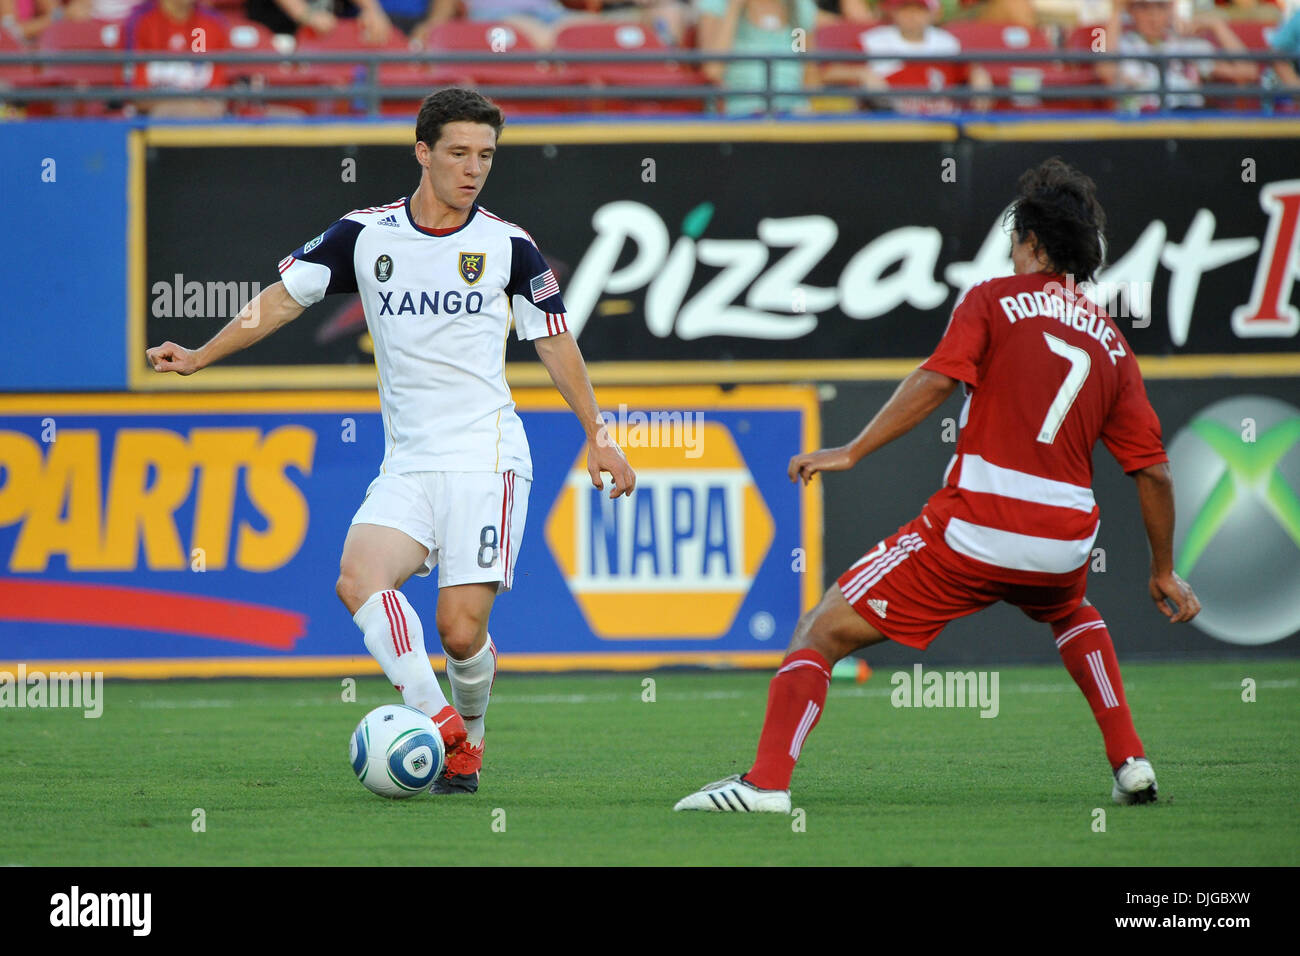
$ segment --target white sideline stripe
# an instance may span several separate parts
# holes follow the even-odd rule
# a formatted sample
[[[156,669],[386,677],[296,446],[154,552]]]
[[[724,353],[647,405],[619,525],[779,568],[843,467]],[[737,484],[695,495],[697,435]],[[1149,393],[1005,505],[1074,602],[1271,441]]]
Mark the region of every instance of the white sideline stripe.
[[[1104,620],[1098,620],[1084,623],[1073,628],[1061,635],[1056,641],[1056,645],[1058,650],[1071,640],[1090,629],[1105,627]]]
[[[302,698],[290,700],[218,699],[156,700],[130,701],[125,705],[148,710],[216,709],[240,706],[313,707],[329,707],[339,704],[337,696],[322,698]],[[502,695],[492,695],[492,703],[536,705],[558,704],[573,705],[600,703],[641,703],[640,690],[633,694]],[[707,691],[699,693],[658,693],[658,701],[730,700],[757,699],[755,691]],[[1074,683],[1062,684],[1022,684],[1000,686],[999,694],[1078,694]],[[831,684],[829,694],[836,698],[889,698],[896,692],[894,687],[843,686]],[[1269,680],[1256,683],[1261,688],[1292,688],[1300,686],[1299,680]],[[944,670],[973,670],[975,665],[954,664]],[[1225,683],[1210,685],[1219,689],[1240,689],[1240,684]],[[394,701],[360,701],[358,705],[374,707]],[[113,704],[122,707],[122,701]]]
[[[1095,525],[1091,535],[1082,539],[1057,539],[1021,534],[970,523],[958,518],[950,518],[945,533],[945,542],[954,550],[968,557],[999,567],[1017,570],[1061,574],[1077,570],[1087,562],[1100,524]]]
[[[1097,650],[1086,655],[1086,659],[1102,695],[1103,701],[1109,708],[1118,707],[1118,701],[1103,664],[1101,651]]]
[[[812,724],[821,710],[813,701],[809,701],[793,738],[789,753],[792,758],[797,761],[805,738],[810,731]]]
[[[965,454],[962,458],[958,487],[969,491],[993,494],[1022,501],[1072,509],[1091,514],[1096,505],[1092,489],[995,465],[974,454]]]

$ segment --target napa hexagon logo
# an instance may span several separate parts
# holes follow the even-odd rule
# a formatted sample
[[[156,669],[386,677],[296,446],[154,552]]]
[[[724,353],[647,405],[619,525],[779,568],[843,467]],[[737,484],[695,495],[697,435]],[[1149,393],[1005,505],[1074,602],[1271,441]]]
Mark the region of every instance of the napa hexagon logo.
[[[637,471],[637,486],[631,498],[608,499],[608,490],[593,489],[586,468],[586,449],[580,449],[546,522],[546,541],[593,633],[603,639],[712,639],[727,634],[774,539],[773,518],[729,430],[718,422],[702,422],[695,447],[627,447],[627,452]]]

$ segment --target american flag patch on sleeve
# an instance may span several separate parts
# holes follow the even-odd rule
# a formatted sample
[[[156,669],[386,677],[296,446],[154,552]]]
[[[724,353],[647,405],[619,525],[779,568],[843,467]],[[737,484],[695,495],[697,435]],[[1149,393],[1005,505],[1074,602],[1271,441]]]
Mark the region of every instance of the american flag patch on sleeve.
[[[548,269],[545,272],[533,278],[530,282],[530,289],[532,300],[536,303],[559,293],[558,283],[553,274],[552,270]]]

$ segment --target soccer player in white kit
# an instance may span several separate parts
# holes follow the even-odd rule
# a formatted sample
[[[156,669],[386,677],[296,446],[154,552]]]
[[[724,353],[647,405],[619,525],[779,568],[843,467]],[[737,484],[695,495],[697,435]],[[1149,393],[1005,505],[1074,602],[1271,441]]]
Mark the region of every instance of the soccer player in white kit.
[[[453,88],[429,95],[417,118],[415,155],[422,169],[419,186],[408,199],[353,211],[280,262],[281,280],[263,291],[204,346],[194,351],[169,342],[146,351],[154,370],[188,375],[260,340],[330,293],[360,293],[375,352],[385,440],[385,458],[350,526],[343,548],[337,592],[363,634],[365,644],[406,702],[433,717],[447,748],[447,768],[431,793],[476,792],[484,747],[484,716],[496,670],[496,650],[486,627],[496,594],[510,589],[523,532],[532,473],[529,447],[504,375],[506,342],[512,324],[521,339],[532,339],[552,380],[583,425],[587,438],[588,468],[594,487],[603,488],[602,471],[611,475],[610,498],[632,493],[636,475],[602,424],[583,358],[567,326],[558,284],[528,232],[477,205],[505,120],[499,108],[473,91]],[[427,657],[422,621],[399,589],[410,575],[425,576],[437,565],[440,576],[435,624],[444,650],[453,703],[447,702]]]

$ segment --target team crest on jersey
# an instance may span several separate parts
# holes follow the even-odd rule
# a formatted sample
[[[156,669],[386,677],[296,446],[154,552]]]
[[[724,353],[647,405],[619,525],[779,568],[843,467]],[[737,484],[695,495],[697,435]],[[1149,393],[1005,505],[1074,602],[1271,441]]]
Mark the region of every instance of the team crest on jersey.
[[[474,285],[481,277],[484,271],[485,253],[473,253],[461,252],[459,256],[458,269],[460,274],[467,284]]]
[[[374,271],[376,279],[381,282],[386,282],[391,278],[393,270],[393,260],[386,254],[382,254],[377,259],[374,267]]]

